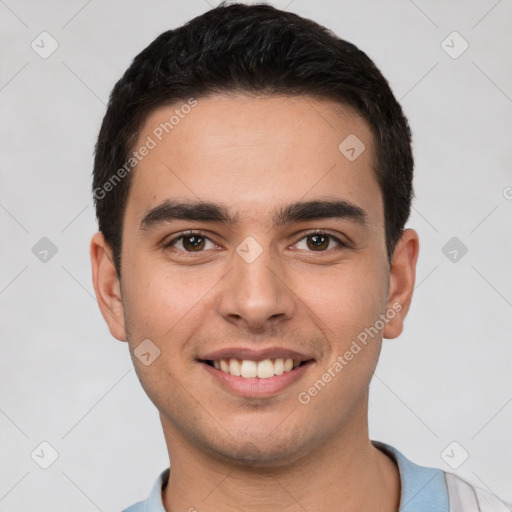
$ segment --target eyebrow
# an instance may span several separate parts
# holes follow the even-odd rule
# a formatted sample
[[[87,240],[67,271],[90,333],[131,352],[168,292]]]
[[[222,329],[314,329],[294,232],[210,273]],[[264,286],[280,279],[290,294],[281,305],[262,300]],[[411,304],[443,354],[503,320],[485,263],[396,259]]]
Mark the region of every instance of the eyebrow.
[[[352,221],[363,226],[367,225],[368,215],[362,208],[346,200],[312,200],[314,201],[298,202],[278,208],[273,215],[273,226],[277,227],[289,223],[334,218]],[[191,220],[209,222],[218,222],[234,226],[238,221],[238,215],[230,216],[226,207],[215,203],[199,201],[195,202],[180,202],[168,200],[147,211],[140,224],[140,229],[144,231],[161,224],[179,220]]]

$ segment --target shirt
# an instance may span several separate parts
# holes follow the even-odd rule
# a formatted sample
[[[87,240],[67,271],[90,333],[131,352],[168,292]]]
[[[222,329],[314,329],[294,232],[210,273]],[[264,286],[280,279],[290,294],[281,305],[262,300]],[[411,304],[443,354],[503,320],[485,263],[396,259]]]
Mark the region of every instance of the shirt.
[[[373,445],[394,460],[398,467],[401,484],[401,490],[399,512],[451,512],[459,510],[465,512],[477,512],[478,510],[494,512],[508,511],[508,506],[489,493],[472,487],[471,485],[452,474],[439,469],[421,466],[410,461],[400,452],[395,448],[385,443],[372,440]],[[169,467],[161,473],[156,481],[150,494],[145,501],[136,503],[122,512],[166,512],[161,499],[162,486],[167,483],[170,471]],[[474,503],[464,499],[465,492],[471,492],[475,503],[478,508],[471,509],[464,507],[464,503]],[[462,494],[451,489],[455,481],[464,486]],[[446,475],[450,475],[450,492],[447,482]]]

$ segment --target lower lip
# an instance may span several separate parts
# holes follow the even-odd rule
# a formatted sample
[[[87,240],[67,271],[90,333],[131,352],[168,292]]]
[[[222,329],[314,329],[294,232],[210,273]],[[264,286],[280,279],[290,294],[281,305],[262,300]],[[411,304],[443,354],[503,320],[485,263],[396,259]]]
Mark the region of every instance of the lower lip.
[[[210,375],[217,379],[224,388],[231,392],[233,392],[240,396],[248,398],[259,398],[272,396],[282,391],[297,381],[306,373],[314,361],[308,361],[295,369],[277,376],[262,379],[260,378],[247,378],[231,375],[215,368],[206,363],[201,362],[201,364]]]

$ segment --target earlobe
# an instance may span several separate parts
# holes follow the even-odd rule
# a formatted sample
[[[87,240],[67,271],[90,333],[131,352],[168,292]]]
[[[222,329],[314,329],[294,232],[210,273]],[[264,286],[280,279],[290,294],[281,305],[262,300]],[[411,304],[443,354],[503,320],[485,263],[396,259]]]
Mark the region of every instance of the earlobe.
[[[417,233],[412,229],[405,229],[395,248],[390,269],[389,285],[387,311],[389,320],[383,332],[384,337],[390,339],[398,337],[401,333],[403,329],[403,324],[411,303],[415,283],[416,267],[419,251],[419,238]]]
[[[98,232],[91,238],[90,251],[92,270],[93,284],[96,296],[101,313],[107,324],[112,335],[117,339],[121,341],[126,341],[126,333],[124,319],[124,309],[122,300],[120,283],[114,263],[111,250],[102,233]]]

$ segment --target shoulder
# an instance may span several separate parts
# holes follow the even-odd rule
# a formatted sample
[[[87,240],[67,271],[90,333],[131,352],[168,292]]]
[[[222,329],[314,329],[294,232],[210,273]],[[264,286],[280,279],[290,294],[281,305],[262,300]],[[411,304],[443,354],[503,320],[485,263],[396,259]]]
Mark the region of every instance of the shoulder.
[[[476,487],[455,474],[440,469],[417,465],[405,457],[399,450],[388,444],[372,440],[372,444],[389,455],[397,464],[400,476],[401,484],[400,512],[417,512],[421,511],[436,512],[512,512],[512,506],[503,501],[492,492]]]
[[[457,512],[475,511],[484,512],[510,512],[510,506],[508,505],[491,492],[472,485],[453,473],[445,472],[445,479],[447,487],[450,506],[450,511]]]
[[[162,502],[162,489],[167,484],[170,472],[170,468],[167,468],[158,476],[148,497],[143,501],[138,502],[123,510],[122,512],[166,512]]]
[[[138,502],[123,510],[123,512],[144,512],[144,502]]]

